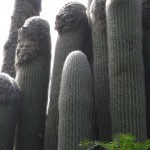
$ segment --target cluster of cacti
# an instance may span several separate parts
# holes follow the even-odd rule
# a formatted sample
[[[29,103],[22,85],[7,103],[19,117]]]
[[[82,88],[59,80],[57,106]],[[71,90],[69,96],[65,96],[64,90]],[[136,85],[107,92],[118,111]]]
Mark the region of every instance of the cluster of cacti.
[[[41,0],[15,0],[14,9],[13,14],[11,18],[11,23],[8,40],[6,42],[4,46],[4,52],[3,50],[4,56],[4,58],[2,67],[1,71],[7,73],[12,77],[15,78],[16,74],[15,67],[15,52],[17,44],[18,33],[18,29],[24,24],[25,20],[32,16],[36,16],[40,14],[41,8]]]
[[[87,12],[85,6],[77,2],[71,2],[67,4],[61,9],[56,17],[55,28],[58,32],[58,37],[56,43],[53,67],[51,75],[50,74],[51,49],[50,28],[47,21],[37,16],[27,19],[23,25],[18,31],[17,43],[15,57],[15,63],[16,75],[15,80],[3,73],[0,74],[0,149],[5,150],[12,150],[14,145],[15,150],[77,150],[81,140],[90,139],[105,141],[110,141],[114,134],[123,133],[130,133],[136,136],[139,141],[143,141],[150,136],[150,131],[149,90],[149,73],[149,39],[150,35],[149,20],[149,0],[122,0],[89,0]],[[35,10],[39,10],[41,1],[38,6],[34,1]],[[4,62],[9,65],[10,62],[4,59]],[[10,42],[15,45],[15,40]],[[23,3],[18,1],[18,5]],[[30,16],[34,15],[30,12]],[[16,32],[19,27],[14,30]]]

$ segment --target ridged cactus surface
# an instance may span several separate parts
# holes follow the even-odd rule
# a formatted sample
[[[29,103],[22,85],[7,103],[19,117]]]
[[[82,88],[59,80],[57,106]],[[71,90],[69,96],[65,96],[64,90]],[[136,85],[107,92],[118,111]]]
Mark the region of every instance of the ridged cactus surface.
[[[50,96],[50,100],[48,114],[46,131],[45,136],[45,150],[49,150],[50,147],[52,149],[50,150],[55,150],[57,149],[58,129],[58,102],[60,87],[62,69],[66,58],[69,53],[77,49],[80,50],[84,51],[85,42],[86,38],[86,32],[88,24],[88,20],[86,14],[86,7],[81,4],[76,2],[72,2],[67,4],[61,9],[59,13],[56,17],[55,27],[58,32],[58,38],[56,43],[54,61],[53,69],[51,77]]]
[[[61,85],[60,89],[59,102],[59,117],[58,138],[58,149],[61,150],[77,150],[79,146],[80,141],[86,139],[92,139],[93,135],[92,134],[92,123],[93,119],[92,118],[93,106],[92,85],[92,78],[90,69],[87,58],[86,57],[82,52],[78,51],[75,51],[70,53],[67,57],[63,67]]]
[[[14,141],[15,135],[15,131],[18,119],[18,116],[20,112],[21,108],[21,92],[17,84],[14,79],[9,76],[9,75],[4,73],[0,73],[0,150],[12,150],[13,148]]]
[[[87,13],[91,12],[90,11],[90,7],[92,2],[92,0],[88,0],[87,9]]]
[[[142,47],[141,43],[142,39],[141,26],[141,0],[107,0],[106,5],[106,13],[108,33],[109,58],[109,68],[110,90],[110,101],[112,121],[112,130],[113,134],[120,133],[130,133],[136,136],[138,140],[143,140],[147,137],[146,133],[145,98],[144,72],[143,67]]]
[[[147,128],[148,138],[150,138],[150,95],[149,91],[150,87],[150,1],[148,0],[143,0],[142,7],[142,21],[143,33],[143,37],[142,41],[143,47],[142,46],[143,50],[144,63],[145,75],[145,81],[146,97],[146,105],[147,121]]]
[[[8,40],[6,42],[4,46],[4,52],[3,50],[4,58],[2,68],[2,72],[8,73],[8,74],[14,78],[15,78],[16,74],[15,67],[15,54],[17,43],[18,33],[18,29],[24,24],[25,20],[32,16],[38,16],[41,10],[41,1],[43,0],[15,0],[14,3],[14,10],[11,18],[11,22],[9,34]]]
[[[98,126],[99,140],[104,141],[109,141],[111,138],[111,126],[110,107],[110,99],[109,86],[108,67],[108,52],[107,33],[106,29],[107,31],[106,17],[105,8],[106,0],[93,0],[91,4],[90,10],[91,28],[92,32],[93,48],[94,59],[93,60],[94,79],[94,83],[95,89],[94,87],[95,95],[95,104],[97,115]]]
[[[17,133],[17,140],[16,144],[17,150],[43,150],[44,146],[44,136],[46,116],[46,111],[48,87],[49,80],[50,64],[50,36],[49,29],[50,31],[49,25],[47,21],[39,17],[32,17],[27,20],[23,26],[19,31],[18,43],[16,53],[16,80],[21,88],[23,95],[23,103],[22,110],[19,117],[19,121]]]

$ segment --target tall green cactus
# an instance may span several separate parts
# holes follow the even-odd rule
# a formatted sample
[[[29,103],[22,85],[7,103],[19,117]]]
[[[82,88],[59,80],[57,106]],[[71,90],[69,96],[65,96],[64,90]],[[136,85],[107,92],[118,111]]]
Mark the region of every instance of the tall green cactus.
[[[22,112],[21,110],[18,126],[17,136],[17,140],[16,144],[17,150],[43,150],[44,144],[44,136],[46,116],[46,112],[47,98],[49,78],[50,64],[50,35],[49,30],[50,30],[48,22],[43,19],[39,17],[32,17],[27,20],[23,26],[19,31],[18,43],[16,53],[16,80],[21,88],[23,93],[23,101]]]
[[[92,139],[93,135],[92,134],[92,115],[93,109],[92,82],[92,78],[90,68],[86,57],[82,52],[78,51],[75,51],[70,53],[67,57],[63,67],[61,85],[60,89],[59,102],[59,117],[58,138],[58,150],[77,150],[79,145],[80,141],[84,139]]]
[[[19,88],[15,80],[8,75],[4,73],[0,73],[0,149],[3,150],[12,150],[13,148],[15,131],[17,122],[18,120],[18,116],[20,112],[21,106],[21,93]]]
[[[107,36],[107,32],[106,17],[105,8],[106,0],[93,0],[90,8],[91,14],[90,12],[91,26],[92,31],[93,49],[94,58],[93,61],[94,76],[95,96],[95,100],[97,116],[98,124],[99,140],[103,141],[107,141],[111,140],[111,133],[112,135],[111,126],[110,107],[110,99],[109,86],[108,67],[108,53]]]
[[[38,16],[41,10],[41,1],[43,0],[14,0],[15,4],[14,5],[14,10],[11,18],[11,22],[9,34],[8,40],[6,42],[4,46],[4,52],[3,50],[4,56],[4,58],[2,67],[1,71],[7,73],[14,78],[15,78],[16,74],[15,67],[15,54],[17,43],[18,33],[18,29],[24,24],[25,20],[32,16]]]
[[[149,92],[150,86],[150,1],[148,0],[143,0],[142,9],[142,19],[143,35],[142,43],[143,45],[143,54],[144,60],[145,74],[145,78],[146,100],[146,104],[147,110],[146,108],[147,114],[147,128],[148,138],[150,138],[150,96]]]
[[[142,37],[141,28],[141,0],[107,0],[106,5],[106,13],[108,33],[109,58],[109,68],[110,90],[110,100],[112,123],[112,130],[113,134],[120,133],[131,133],[136,136],[139,140],[143,140],[147,137],[146,132],[145,94],[144,86],[144,73],[143,66],[142,47],[141,43]]]
[[[56,17],[55,27],[58,32],[58,38],[56,44],[54,60],[54,64],[52,73],[51,77],[50,96],[50,100],[48,114],[46,131],[45,136],[45,150],[49,150],[50,147],[52,149],[50,150],[55,150],[57,149],[58,129],[58,102],[60,86],[61,76],[63,66],[66,58],[69,53],[77,49],[84,51],[86,49],[84,49],[86,38],[86,33],[88,25],[88,21],[86,13],[86,7],[81,4],[76,2],[72,2],[67,4],[61,9],[59,13]]]

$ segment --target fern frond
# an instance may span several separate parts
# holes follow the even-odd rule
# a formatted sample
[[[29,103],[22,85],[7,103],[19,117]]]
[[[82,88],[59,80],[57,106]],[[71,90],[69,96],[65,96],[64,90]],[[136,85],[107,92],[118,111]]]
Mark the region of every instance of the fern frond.
[[[90,150],[91,150],[96,147],[99,146],[107,150],[146,150],[150,149],[150,140],[147,140],[143,142],[138,142],[136,141],[136,137],[131,135],[132,134],[118,134],[113,137],[113,141],[109,143],[105,142],[97,141],[92,141],[86,140],[82,141],[80,145],[83,149]]]

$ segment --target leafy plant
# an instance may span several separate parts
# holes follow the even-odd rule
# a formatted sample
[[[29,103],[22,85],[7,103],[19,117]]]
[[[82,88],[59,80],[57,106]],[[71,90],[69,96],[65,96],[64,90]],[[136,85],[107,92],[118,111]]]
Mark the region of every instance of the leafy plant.
[[[107,143],[99,141],[93,141],[85,140],[81,141],[80,145],[79,145],[82,149],[91,150],[98,146],[99,146],[107,150],[148,150],[150,147],[150,140],[147,140],[143,142],[138,142],[136,141],[136,137],[130,134],[119,134],[115,136],[114,135],[113,141],[109,143]]]

